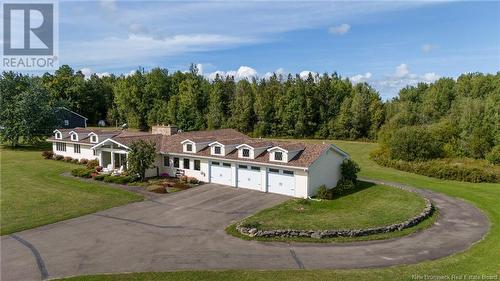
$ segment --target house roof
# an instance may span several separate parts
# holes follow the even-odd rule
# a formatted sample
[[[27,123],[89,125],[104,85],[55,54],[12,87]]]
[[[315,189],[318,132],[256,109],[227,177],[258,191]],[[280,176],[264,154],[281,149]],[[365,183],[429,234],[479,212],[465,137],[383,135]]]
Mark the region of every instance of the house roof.
[[[184,155],[206,157],[249,162],[295,167],[309,167],[323,153],[330,148],[345,156],[349,156],[344,152],[331,144],[313,144],[288,141],[271,141],[259,139],[253,139],[233,129],[226,129],[202,131],[183,132],[173,135],[168,135],[152,134],[148,132],[110,131],[91,130],[80,128],[74,129],[59,129],[63,134],[63,141],[72,142],[68,134],[72,130],[85,135],[84,139],[81,138],[77,143],[86,142],[90,144],[88,134],[92,132],[96,133],[99,137],[100,142],[110,139],[128,147],[134,142],[140,140],[152,141],[156,143],[156,153],[182,154]],[[184,153],[181,142],[187,139],[197,142],[216,141],[225,145],[247,144],[255,148],[266,147],[279,147],[288,151],[301,151],[286,163],[269,161],[269,152],[265,150],[253,159],[242,159],[238,157],[237,149],[234,149],[224,156],[211,155],[210,147],[205,147],[196,153]],[[62,141],[51,137],[48,141]]]

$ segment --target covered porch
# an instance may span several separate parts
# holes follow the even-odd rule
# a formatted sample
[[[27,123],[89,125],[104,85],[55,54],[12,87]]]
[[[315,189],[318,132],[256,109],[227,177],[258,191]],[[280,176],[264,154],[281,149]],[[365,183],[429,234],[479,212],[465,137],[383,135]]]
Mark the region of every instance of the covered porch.
[[[93,147],[95,149],[98,156],[100,166],[103,167],[103,172],[119,173],[127,171],[127,156],[129,148],[126,146],[110,139],[104,141]]]

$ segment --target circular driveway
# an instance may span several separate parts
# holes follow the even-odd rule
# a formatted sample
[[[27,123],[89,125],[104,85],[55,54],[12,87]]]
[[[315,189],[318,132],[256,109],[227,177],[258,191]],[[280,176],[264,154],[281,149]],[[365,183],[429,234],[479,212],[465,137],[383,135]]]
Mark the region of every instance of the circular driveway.
[[[413,263],[440,258],[465,250],[484,236],[489,231],[489,220],[480,210],[462,200],[426,190],[416,189],[415,191],[432,200],[439,210],[439,216],[434,226],[408,236],[387,240],[345,243],[271,243],[241,240],[226,234],[224,230],[226,225],[290,198],[279,195],[209,184],[205,184],[196,188],[150,200],[131,204],[2,237],[1,264],[1,280],[36,280],[77,275],[108,273],[181,270],[228,269],[319,269],[380,267]],[[389,185],[397,184],[373,181]]]

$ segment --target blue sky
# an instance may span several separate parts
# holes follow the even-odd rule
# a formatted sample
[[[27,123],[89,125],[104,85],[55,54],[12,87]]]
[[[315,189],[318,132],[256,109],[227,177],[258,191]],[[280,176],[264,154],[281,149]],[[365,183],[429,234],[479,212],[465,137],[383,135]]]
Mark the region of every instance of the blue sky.
[[[210,77],[217,73],[232,74],[240,78],[254,76],[265,77],[270,72],[288,73],[335,72],[356,82],[366,81],[375,87],[385,99],[394,96],[401,87],[421,81],[430,82],[442,76],[456,77],[461,73],[478,71],[494,73],[500,70],[500,2],[464,2],[396,1],[344,2],[322,1],[313,2],[297,1],[225,1],[185,2],[163,1],[106,1],[84,2],[65,1],[59,4],[60,26],[60,63],[67,64],[88,74],[128,73],[140,66],[147,69],[158,66],[174,70],[186,70],[191,62],[199,64],[203,74]]]

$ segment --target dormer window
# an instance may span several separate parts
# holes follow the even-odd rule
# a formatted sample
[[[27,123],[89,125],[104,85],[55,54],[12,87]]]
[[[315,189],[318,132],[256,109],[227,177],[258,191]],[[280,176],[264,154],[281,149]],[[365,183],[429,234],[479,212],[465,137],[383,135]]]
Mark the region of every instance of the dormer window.
[[[91,143],[97,143],[98,141],[97,136],[95,135],[91,135],[90,139]]]
[[[219,146],[215,146],[214,149],[214,154],[219,155],[221,154],[221,147]]]
[[[193,148],[192,144],[186,144],[186,151],[191,152],[192,152]]]
[[[282,161],[283,159],[283,153],[281,152],[276,151],[275,153],[274,151],[274,160],[278,161]]]
[[[62,134],[60,132],[56,132],[55,134],[55,138],[58,139],[62,139]]]
[[[78,135],[75,133],[71,135],[71,140],[74,141],[78,141]]]
[[[245,157],[250,157],[250,150],[246,148],[245,148],[243,149],[242,150],[242,156]]]

